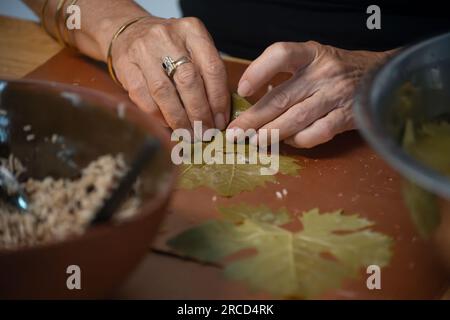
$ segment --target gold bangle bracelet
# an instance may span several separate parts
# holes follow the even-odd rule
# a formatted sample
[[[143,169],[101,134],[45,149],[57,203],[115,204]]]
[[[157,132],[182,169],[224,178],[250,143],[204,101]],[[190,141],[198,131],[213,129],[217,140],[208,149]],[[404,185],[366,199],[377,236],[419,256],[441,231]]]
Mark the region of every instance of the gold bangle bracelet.
[[[123,32],[129,27],[135,23],[145,18],[149,17],[151,16],[140,16],[142,17],[135,18],[123,24],[114,34],[110,42],[107,54],[107,64],[109,73],[112,79],[119,85],[123,87],[123,86],[118,79],[115,71],[113,65],[112,51],[114,42],[122,32]]]
[[[57,5],[55,13],[54,20],[56,31],[56,36],[57,40],[61,45],[66,46],[66,45],[62,37],[60,22],[61,12],[64,7],[67,0],[59,0],[58,4]]]
[[[69,29],[67,27],[67,23],[70,17],[70,16],[66,11],[64,21],[64,29],[62,30],[65,30],[63,38],[63,40],[69,48],[70,48],[74,49],[75,47],[76,46],[72,45],[71,40]],[[72,0],[67,7],[68,8],[72,6],[77,4],[78,0]]]
[[[47,34],[51,35],[51,33],[50,33],[46,23],[46,19],[45,15],[46,11],[49,1],[50,0],[45,0],[45,1],[42,7],[41,12],[41,25],[44,30]]]

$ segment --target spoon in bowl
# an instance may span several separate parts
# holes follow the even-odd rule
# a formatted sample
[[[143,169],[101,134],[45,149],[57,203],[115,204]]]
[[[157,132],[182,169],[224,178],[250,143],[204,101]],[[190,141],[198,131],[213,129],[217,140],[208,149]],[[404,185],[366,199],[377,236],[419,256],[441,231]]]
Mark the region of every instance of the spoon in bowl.
[[[144,142],[131,164],[130,168],[120,181],[116,188],[111,193],[102,206],[97,212],[91,222],[92,225],[94,225],[105,222],[111,219],[112,217],[120,207],[123,202],[127,197],[134,184],[142,171],[155,156],[160,148],[160,142],[154,138],[148,137]]]
[[[29,205],[28,203],[28,199],[25,192],[16,178],[11,172],[10,170],[3,166],[0,166],[0,196],[6,201],[10,204],[17,208],[21,212],[25,213],[28,209]]]

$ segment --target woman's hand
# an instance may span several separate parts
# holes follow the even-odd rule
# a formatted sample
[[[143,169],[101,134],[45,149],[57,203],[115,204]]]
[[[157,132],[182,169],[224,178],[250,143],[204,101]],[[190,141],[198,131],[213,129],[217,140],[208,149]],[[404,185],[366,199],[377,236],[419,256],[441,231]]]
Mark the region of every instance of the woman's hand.
[[[229,94],[225,67],[208,32],[202,23],[197,18],[164,19],[153,17],[149,17],[138,22],[131,26],[120,35],[114,43],[112,55],[114,67],[119,80],[128,92],[131,99],[142,109],[147,112],[160,117],[173,129],[180,128],[193,128],[193,121],[202,121],[204,128],[213,128],[224,129],[229,120]],[[189,57],[193,62],[183,64],[178,67],[173,77],[173,81],[167,76],[162,66],[162,60],[166,55],[176,60],[184,56]]]
[[[131,25],[115,39],[112,50],[113,66],[118,79],[128,92],[131,99],[144,111],[159,116],[170,128],[191,128],[194,121],[202,121],[205,127],[224,129],[229,121],[230,112],[229,99],[225,67],[208,32],[202,23],[197,18],[164,19],[153,16],[132,0],[118,0],[98,1],[78,0],[77,5],[83,13],[80,29],[69,33],[67,41],[81,52],[89,57],[106,62],[108,49],[112,38],[116,31],[128,21],[138,17],[147,17]],[[40,16],[44,8],[44,18],[49,31],[53,36],[66,25],[56,25],[56,16],[59,0],[22,0]],[[192,63],[186,63],[179,66],[170,80],[162,66],[163,58],[167,56],[175,60],[185,56],[190,58]],[[65,6],[60,11],[65,12]],[[65,22],[60,18],[60,24]],[[69,1],[63,3],[68,6]]]
[[[293,74],[291,78],[269,92],[253,106],[230,124],[228,128],[253,129],[279,129],[280,139],[295,147],[302,148],[309,148],[330,140],[337,134],[354,128],[352,109],[355,89],[363,75],[372,67],[386,57],[388,53],[361,51],[349,51],[319,44],[314,41],[304,43],[277,43],[266,49],[264,53],[249,66],[240,80],[238,92],[241,96],[250,96],[259,88],[271,80],[277,73],[286,72]],[[250,142],[257,142],[257,135]]]

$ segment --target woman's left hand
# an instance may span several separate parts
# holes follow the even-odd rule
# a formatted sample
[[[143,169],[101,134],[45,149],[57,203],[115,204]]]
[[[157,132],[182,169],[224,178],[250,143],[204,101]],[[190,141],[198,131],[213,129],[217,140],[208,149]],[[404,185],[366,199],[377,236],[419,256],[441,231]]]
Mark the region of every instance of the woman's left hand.
[[[251,96],[259,88],[267,83],[277,74],[283,72],[291,73],[292,77],[266,94],[253,106],[228,125],[228,129],[279,129],[280,140],[299,148],[309,148],[330,140],[337,134],[354,128],[352,108],[355,90],[361,78],[368,70],[387,56],[390,52],[350,51],[323,45],[315,42],[297,43],[274,43],[268,48],[246,70],[239,83],[238,93],[242,96]],[[256,142],[257,135],[250,142]]]

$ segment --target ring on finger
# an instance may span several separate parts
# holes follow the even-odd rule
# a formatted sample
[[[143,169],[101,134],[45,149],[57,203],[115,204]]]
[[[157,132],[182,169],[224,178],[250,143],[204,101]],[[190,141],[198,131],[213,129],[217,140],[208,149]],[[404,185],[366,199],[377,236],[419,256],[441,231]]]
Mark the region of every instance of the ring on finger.
[[[162,66],[169,78],[173,78],[174,75],[178,67],[186,63],[192,63],[191,59],[190,58],[186,56],[182,56],[182,57],[176,60],[174,60],[169,56],[165,56],[163,59]]]

